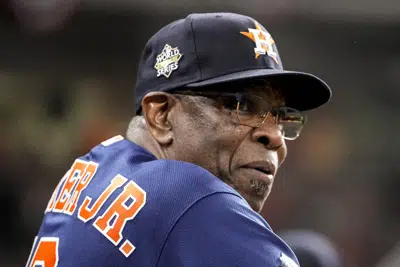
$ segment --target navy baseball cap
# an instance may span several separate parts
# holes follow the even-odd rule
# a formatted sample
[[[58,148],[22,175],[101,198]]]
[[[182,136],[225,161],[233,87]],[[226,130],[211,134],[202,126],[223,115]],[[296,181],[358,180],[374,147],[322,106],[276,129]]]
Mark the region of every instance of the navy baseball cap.
[[[318,107],[328,102],[331,96],[331,91],[328,85],[321,79],[308,73],[284,70],[275,42],[269,32],[259,23],[251,17],[232,13],[205,13],[203,14],[191,14],[185,18],[171,23],[164,27],[151,37],[145,46],[141,58],[136,79],[135,98],[136,113],[139,114],[141,110],[141,101],[147,93],[155,91],[171,92],[177,89],[188,88],[192,90],[206,86],[238,81],[243,81],[259,79],[266,79],[283,92],[287,106],[303,111]]]

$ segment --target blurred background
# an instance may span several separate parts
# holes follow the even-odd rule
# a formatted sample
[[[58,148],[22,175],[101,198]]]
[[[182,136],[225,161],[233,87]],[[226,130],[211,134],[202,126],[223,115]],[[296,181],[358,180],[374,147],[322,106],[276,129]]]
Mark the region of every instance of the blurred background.
[[[291,0],[204,0],[200,1],[178,0],[163,1],[149,0],[1,0],[0,5],[0,190],[0,266],[25,266],[34,237],[40,225],[47,201],[56,185],[75,158],[88,152],[91,147],[116,134],[124,134],[129,120],[134,114],[132,99],[138,61],[146,40],[165,24],[194,12],[227,11],[253,16],[268,29],[276,41],[285,68],[315,73],[328,82],[333,90],[333,97],[330,103],[322,108],[308,113],[308,123],[299,139],[288,144],[289,155],[279,175],[272,194],[262,214],[277,232],[292,229],[310,229],[323,234],[336,244],[346,267],[375,266],[382,257],[400,238],[400,166],[398,156],[400,145],[400,2],[396,0],[305,0],[301,1]]]

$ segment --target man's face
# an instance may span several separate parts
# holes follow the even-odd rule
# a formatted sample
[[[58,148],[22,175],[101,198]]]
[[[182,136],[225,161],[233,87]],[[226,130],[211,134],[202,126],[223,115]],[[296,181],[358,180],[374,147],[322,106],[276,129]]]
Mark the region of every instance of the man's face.
[[[217,99],[207,98],[199,96],[186,96],[181,99],[180,111],[174,122],[174,144],[178,159],[196,164],[206,169],[225,182],[241,194],[255,211],[260,212],[271,190],[277,170],[284,160],[287,153],[286,145],[282,134],[271,113],[267,118],[264,124],[257,128],[240,124],[236,115],[236,111],[227,109],[219,103]],[[266,91],[264,97],[268,99],[269,104],[276,106],[283,106],[283,99],[273,91]]]

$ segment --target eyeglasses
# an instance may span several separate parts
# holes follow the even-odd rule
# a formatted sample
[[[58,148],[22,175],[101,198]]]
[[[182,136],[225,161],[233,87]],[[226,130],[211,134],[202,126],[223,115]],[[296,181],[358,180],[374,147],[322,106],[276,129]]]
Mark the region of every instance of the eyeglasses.
[[[274,122],[279,128],[284,138],[288,140],[295,140],[300,134],[306,122],[306,117],[299,110],[288,107],[273,107],[269,104],[260,96],[250,93],[236,92],[238,93],[227,93],[205,92],[182,91],[178,91],[173,94],[191,95],[194,96],[204,96],[215,100],[224,106],[223,107],[231,111],[235,111],[237,120],[239,124],[257,128],[264,124],[271,115],[274,120]]]

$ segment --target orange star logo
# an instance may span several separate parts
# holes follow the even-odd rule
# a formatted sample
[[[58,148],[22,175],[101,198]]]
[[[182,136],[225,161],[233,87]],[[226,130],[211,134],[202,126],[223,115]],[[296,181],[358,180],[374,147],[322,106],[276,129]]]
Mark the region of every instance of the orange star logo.
[[[260,55],[264,55],[266,54],[272,58],[277,64],[279,64],[277,58],[277,53],[278,52],[274,51],[273,44],[275,44],[275,42],[271,36],[268,32],[264,31],[258,23],[255,23],[256,29],[252,29],[250,28],[249,27],[248,32],[239,32],[244,35],[250,39],[254,42],[255,42],[256,46],[254,49],[255,53],[255,58],[257,59]]]

